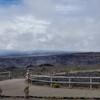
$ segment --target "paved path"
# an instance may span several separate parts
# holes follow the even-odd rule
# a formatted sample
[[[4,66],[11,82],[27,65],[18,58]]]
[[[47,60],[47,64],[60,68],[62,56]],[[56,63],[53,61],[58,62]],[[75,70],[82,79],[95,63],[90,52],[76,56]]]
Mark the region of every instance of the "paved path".
[[[85,90],[81,89],[83,90],[79,89],[70,89],[58,88],[54,88],[42,86],[38,86],[30,85],[30,95],[35,96],[51,96],[64,97],[62,96],[67,97],[100,97],[100,90]],[[2,81],[0,82],[0,86],[1,86],[3,90],[3,94],[6,95],[14,96],[18,95],[20,96],[24,95],[23,91],[25,86],[27,85],[25,81],[25,79],[13,79],[11,80]]]

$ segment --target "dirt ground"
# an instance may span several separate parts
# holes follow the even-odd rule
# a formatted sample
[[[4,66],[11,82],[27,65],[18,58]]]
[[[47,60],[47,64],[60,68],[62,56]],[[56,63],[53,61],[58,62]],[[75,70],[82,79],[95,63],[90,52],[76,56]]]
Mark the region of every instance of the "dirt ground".
[[[43,86],[30,85],[30,95],[35,96],[49,96],[54,97],[52,96],[59,97],[100,97],[100,90],[96,90],[80,89],[70,89],[58,88],[54,88]],[[25,86],[29,85],[25,82],[25,79],[11,79],[13,80],[0,81],[0,85],[3,91],[3,95],[14,96],[18,96],[16,95],[23,96],[24,96],[24,92],[23,91],[25,87]]]

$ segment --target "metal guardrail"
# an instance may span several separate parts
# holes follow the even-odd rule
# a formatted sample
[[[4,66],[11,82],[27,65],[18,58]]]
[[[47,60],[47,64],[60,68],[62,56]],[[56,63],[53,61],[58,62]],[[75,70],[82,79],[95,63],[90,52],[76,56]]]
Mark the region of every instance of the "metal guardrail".
[[[52,76],[42,75],[34,75],[30,74],[29,80],[30,78],[31,82],[35,81],[38,82],[50,83],[50,86],[53,86],[53,82],[54,83],[58,82],[56,83],[63,84],[68,84],[69,88],[72,84],[75,84],[80,85],[78,84],[85,85],[89,85],[90,90],[91,89],[93,85],[100,85],[100,77],[73,77],[59,76],[54,76],[50,75]],[[81,81],[79,80],[84,80],[85,79],[89,81]],[[78,79],[78,82],[77,80],[73,81],[74,79]],[[61,78],[63,80],[64,78],[64,81],[61,81]],[[59,79],[56,81],[55,80],[55,79]],[[47,78],[50,80],[45,79]],[[60,82],[59,80],[60,78]]]

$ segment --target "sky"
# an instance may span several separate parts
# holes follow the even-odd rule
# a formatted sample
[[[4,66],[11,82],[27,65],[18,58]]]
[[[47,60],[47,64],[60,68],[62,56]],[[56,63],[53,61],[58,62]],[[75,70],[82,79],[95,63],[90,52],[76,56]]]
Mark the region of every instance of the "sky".
[[[100,0],[0,0],[0,50],[27,51],[45,50],[54,51],[100,51]]]

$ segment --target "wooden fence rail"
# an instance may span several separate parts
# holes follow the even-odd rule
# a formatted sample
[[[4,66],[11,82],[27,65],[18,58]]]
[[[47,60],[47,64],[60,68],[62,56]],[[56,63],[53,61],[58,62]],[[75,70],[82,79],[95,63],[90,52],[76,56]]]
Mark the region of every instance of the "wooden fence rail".
[[[11,72],[7,71],[8,72],[0,72],[0,78],[4,78],[8,77],[10,80],[11,76]]]
[[[56,82],[60,84],[68,84],[69,88],[72,84],[75,84],[80,85],[78,84],[85,85],[89,85],[89,88],[92,89],[93,85],[100,85],[100,77],[73,77],[59,76],[54,76],[50,75],[52,76],[42,75],[34,75],[30,74],[29,76],[29,80],[32,82],[36,81],[34,82],[40,82],[49,83],[51,87],[52,85],[53,87],[53,83],[57,83]]]

